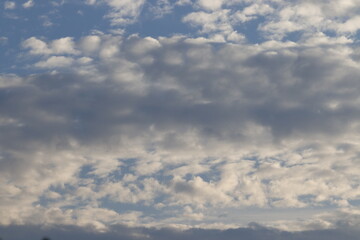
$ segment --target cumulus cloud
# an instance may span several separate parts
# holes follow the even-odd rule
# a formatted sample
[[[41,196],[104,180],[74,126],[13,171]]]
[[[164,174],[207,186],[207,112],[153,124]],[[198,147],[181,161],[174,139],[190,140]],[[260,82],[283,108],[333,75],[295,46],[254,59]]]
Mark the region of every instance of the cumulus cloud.
[[[89,35],[77,41],[68,37],[47,42],[33,37],[23,42],[27,57],[37,57],[29,68],[63,68],[61,72],[40,73],[24,77],[13,75],[1,75],[0,159],[1,203],[1,224],[24,224],[28,223],[90,225],[101,230],[114,223],[123,223],[153,226],[177,224],[183,226],[198,226],[222,224],[226,227],[244,224],[233,210],[248,207],[259,209],[281,209],[322,207],[351,209],[360,197],[357,166],[359,119],[358,98],[359,85],[356,80],[359,73],[358,51],[345,43],[338,45],[312,45],[311,50],[306,43],[286,46],[272,42],[256,45],[223,43],[219,45],[183,37],[161,38],[122,37],[105,35]],[[123,203],[132,206],[134,211],[122,210]],[[335,226],[330,223],[316,226]],[[309,226],[303,223],[298,229]]]
[[[98,50],[100,46],[101,40],[100,36],[92,35],[91,36],[87,36],[82,39],[80,43],[80,46],[82,50],[85,54],[90,54]]]
[[[70,37],[66,37],[54,40],[49,43],[47,43],[44,41],[35,37],[30,37],[32,38],[29,38],[23,42],[23,47],[26,49],[30,49],[30,54],[37,55],[47,55],[51,54],[55,55],[64,54],[77,54],[77,52],[74,45],[73,39]]]
[[[29,50],[27,53],[31,55],[37,55],[42,57],[44,59],[33,65],[39,68],[61,68],[68,67],[74,64],[86,65],[93,60],[89,57],[85,55],[89,55],[86,53],[90,53],[92,48],[97,47],[96,42],[96,37],[94,41],[93,35],[88,37],[84,38],[80,45],[84,53],[84,56],[76,59],[72,56],[80,54],[76,48],[75,44],[72,38],[66,37],[54,40],[48,43],[35,37],[29,38],[23,41],[22,45],[24,49]]]
[[[73,64],[74,61],[73,58],[61,56],[53,56],[44,61],[41,61],[35,64],[36,67],[43,68],[51,68],[64,67],[68,67]]]

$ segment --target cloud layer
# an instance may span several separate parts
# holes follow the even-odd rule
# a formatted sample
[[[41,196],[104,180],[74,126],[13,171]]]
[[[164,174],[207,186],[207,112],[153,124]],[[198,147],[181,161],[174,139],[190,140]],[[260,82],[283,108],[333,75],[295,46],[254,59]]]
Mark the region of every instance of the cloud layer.
[[[0,224],[5,226],[26,225],[90,227],[98,231],[117,231],[115,225],[130,233],[122,238],[131,239],[140,232],[157,239],[168,237],[208,238],[211,234],[232,239],[238,232],[259,239],[269,236],[274,238],[317,239],[349,233],[349,239],[355,239],[351,229],[359,228],[360,173],[358,169],[360,144],[359,137],[360,54],[357,40],[359,2],[354,0],[342,1],[294,1],[262,0],[253,1],[201,0],[157,1],[94,0],[77,3],[77,16],[88,16],[89,12],[103,21],[76,36],[66,34],[21,36],[16,51],[10,47],[5,54],[11,70],[0,73]],[[5,1],[1,10],[9,21],[19,21],[22,11],[39,11],[47,4],[29,0],[21,2]],[[65,1],[50,1],[52,11],[47,15],[40,15],[37,20],[48,19],[52,24],[39,28],[61,27],[60,16],[69,3]],[[154,23],[166,25],[166,21],[179,28],[187,26],[192,32],[178,34],[176,27],[162,36],[155,34]],[[14,36],[0,33],[0,47],[5,48],[14,43]],[[257,222],[265,226],[299,233],[294,235],[270,228],[250,227],[237,229],[249,222]],[[129,34],[148,27],[154,32],[151,37],[141,33]],[[188,231],[155,230],[150,227],[184,229]],[[192,230],[193,228],[234,229],[238,230]],[[94,14],[96,9],[102,13],[101,17]],[[10,55],[15,56],[12,64]]]
[[[48,42],[32,37],[23,42],[24,54],[37,56],[35,62],[28,64],[31,69],[49,69],[49,73],[34,74],[24,77],[4,74],[1,78],[1,177],[2,185],[1,224],[51,223],[85,225],[92,224],[100,229],[114,223],[156,225],[223,224],[230,226],[242,223],[231,213],[233,209],[251,207],[268,209],[324,207],[354,209],[359,198],[359,173],[356,168],[359,148],[358,133],[359,129],[358,86],[356,77],[359,73],[356,49],[347,45],[315,46],[310,48],[301,44],[284,47],[268,42],[258,46],[225,44],[218,46],[203,40],[180,37],[154,39],[131,36],[91,35],[76,41],[66,37]],[[319,223],[322,228],[336,227],[332,222],[321,219]],[[122,204],[133,206],[121,211]]]

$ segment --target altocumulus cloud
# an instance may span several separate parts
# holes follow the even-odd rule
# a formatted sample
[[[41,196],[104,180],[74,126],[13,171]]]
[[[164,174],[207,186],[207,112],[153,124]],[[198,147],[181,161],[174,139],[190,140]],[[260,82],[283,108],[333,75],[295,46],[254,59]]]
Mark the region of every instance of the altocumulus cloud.
[[[340,3],[336,11],[324,1],[311,2],[256,1],[252,4],[239,1],[159,1],[148,3],[144,1],[87,1],[88,7],[108,7],[105,16],[112,29],[108,33],[97,31],[77,37],[67,36],[52,38],[30,36],[21,40],[18,61],[25,67],[18,73],[4,73],[0,75],[0,212],[1,236],[5,239],[40,238],[45,235],[55,239],[95,238],[122,239],[359,239],[357,230],[360,226],[359,143],[359,50],[355,41],[357,15],[346,16],[345,12],[356,9],[357,0]],[[135,23],[147,9],[162,19],[180,7],[193,9],[180,20],[196,29],[191,35],[145,37],[140,34],[124,34],[127,26]],[[246,31],[240,33],[239,24],[257,21],[263,17],[267,20],[258,24],[257,30],[264,40],[252,45]],[[24,1],[24,11],[38,8],[37,1]],[[54,3],[54,8],[60,8],[67,3]],[[310,27],[310,23],[316,23],[318,27]]]
[[[326,205],[345,207],[353,207],[350,202],[359,199],[358,172],[354,167],[358,150],[357,135],[359,112],[357,105],[358,84],[355,77],[359,74],[353,50],[346,46],[316,47],[309,51],[301,45],[284,48],[225,44],[218,48],[210,43],[180,37],[155,39],[132,36],[126,38],[103,35],[91,35],[75,43],[77,55],[65,55],[75,63],[73,67],[67,66],[67,73],[57,72],[64,67],[63,62],[52,62],[48,67],[55,70],[46,74],[35,74],[25,77],[2,75],[1,104],[2,188],[5,193],[2,203],[3,223],[32,222],[35,215],[49,215],[46,221],[53,221],[50,217],[55,210],[62,222],[85,224],[90,220],[101,227],[104,222],[128,221],[150,223],[153,217],[141,215],[141,210],[135,211],[132,218],[101,206],[103,199],[116,203],[140,204],[145,207],[153,206],[164,214],[161,219],[169,219],[164,213],[175,214],[170,222],[183,223],[190,219],[195,221],[208,220],[207,207],[212,221],[216,221],[216,215],[227,208],[251,206],[262,207],[306,207]],[[54,57],[62,58],[61,52],[47,51],[43,58],[33,64],[34,68]],[[30,54],[39,53],[39,44],[27,45],[25,50]],[[87,218],[94,211],[105,214]],[[186,206],[187,212],[179,211]],[[219,210],[213,213],[212,206]]]

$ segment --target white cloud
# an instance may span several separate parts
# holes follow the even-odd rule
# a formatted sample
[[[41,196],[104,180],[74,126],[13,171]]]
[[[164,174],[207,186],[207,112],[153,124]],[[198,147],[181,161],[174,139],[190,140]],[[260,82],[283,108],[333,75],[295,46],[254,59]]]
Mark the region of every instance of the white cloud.
[[[70,37],[66,37],[54,40],[51,42],[47,43],[35,37],[31,37],[26,40],[22,43],[22,46],[27,49],[30,49],[30,54],[37,55],[45,55],[54,54],[54,55],[61,54],[73,54],[73,55],[78,53],[76,49],[75,50],[75,45],[72,38]]]
[[[196,2],[200,5],[199,6],[207,10],[212,10],[212,11],[221,9],[223,2],[223,0],[215,0],[209,1],[203,0],[199,0]]]
[[[101,41],[101,39],[99,36],[93,35],[92,36],[88,36],[83,38],[80,43],[80,47],[84,53],[89,54],[93,53],[98,50],[99,50],[100,45]]]
[[[34,6],[34,1],[33,0],[29,0],[21,5],[25,8],[30,8]]]
[[[126,31],[126,27],[137,22],[141,14],[148,17],[159,18],[174,11],[183,6],[188,5],[191,9],[183,18],[183,22],[199,28],[197,36],[206,38],[213,41],[220,42],[226,41],[235,42],[243,41],[246,38],[252,42],[261,42],[265,39],[272,40],[286,40],[291,37],[295,33],[301,38],[305,38],[315,34],[323,33],[331,36],[332,32],[336,32],[335,38],[342,37],[348,37],[349,33],[354,34],[357,30],[356,24],[358,16],[359,4],[358,0],[334,1],[330,4],[326,0],[316,1],[292,1],[290,2],[274,0],[240,1],[217,0],[207,1],[203,0],[187,1],[189,0],[172,2],[168,0],[158,0],[151,2],[147,2],[143,0],[130,1],[128,0],[103,0],[99,1],[86,1],[86,4],[91,5],[106,4],[109,8],[108,12],[106,16],[110,21],[113,27],[112,32],[123,36]],[[234,33],[238,33],[240,37],[234,37]]]
[[[5,1],[4,4],[4,8],[7,9],[11,10],[16,8],[16,3],[12,1]]]
[[[356,33],[356,31],[360,29],[359,25],[360,21],[360,16],[355,16],[342,23],[338,24],[338,28],[336,30],[341,33],[341,32],[350,33]]]
[[[53,54],[76,54],[75,45],[72,38],[70,37],[64,37],[66,38],[61,38],[53,41],[50,43],[50,47]]]
[[[119,52],[119,43],[123,40],[120,38],[107,38],[109,39],[104,38],[106,39],[99,50],[99,55],[102,59],[106,60],[106,59],[110,60],[117,56],[117,55]]]
[[[270,5],[266,4],[263,4],[255,3],[253,4],[248,6],[243,9],[242,13],[247,16],[256,15],[265,15],[273,12],[274,10]]]
[[[138,56],[142,56],[152,52],[153,51],[160,48],[162,46],[161,45],[158,40],[150,37],[147,37],[143,39],[139,39],[138,36],[133,36],[129,38],[133,38],[135,41],[130,44],[129,48],[129,52],[133,54]]]
[[[44,61],[41,61],[35,64],[34,66],[41,68],[59,68],[68,67],[72,65],[74,61],[74,59],[70,57],[58,56],[51,56],[51,57]]]
[[[271,39],[284,40],[291,36],[294,32],[302,38],[306,38],[314,34],[336,32],[334,38],[343,37],[349,37],[348,34],[354,34],[357,30],[357,22],[359,5],[357,0],[341,1],[335,1],[330,4],[326,1],[294,1],[290,2],[282,1],[273,1],[269,0],[263,1],[203,1],[199,0],[192,4],[193,10],[183,18],[184,22],[200,28],[198,35],[204,37],[212,38],[216,33],[231,41],[227,36],[239,28],[243,28],[242,32],[250,41],[263,41],[261,38]],[[256,32],[262,37],[258,39],[253,39],[252,32]],[[256,25],[249,29],[246,25],[251,23]]]
[[[31,54],[49,54],[49,52],[51,52],[46,43],[43,41],[34,37],[31,37],[23,42],[23,46],[24,48],[28,48],[32,49],[30,51]]]
[[[227,10],[221,10],[223,11],[219,11],[211,13],[201,12],[197,12],[191,13],[185,17],[184,18],[184,22],[188,22],[196,26],[198,25],[198,26],[202,27],[202,32],[207,33],[215,31],[231,31],[232,29],[231,25],[228,22],[228,17],[229,11]]]
[[[195,27],[200,28],[199,33],[208,37],[208,40],[215,42],[225,42],[226,40],[234,42],[238,42],[244,40],[244,36],[235,30],[233,24],[235,18],[232,13],[229,9],[221,9],[223,10],[218,10],[210,13],[206,12],[193,12],[187,15],[183,18],[183,22],[187,23]]]

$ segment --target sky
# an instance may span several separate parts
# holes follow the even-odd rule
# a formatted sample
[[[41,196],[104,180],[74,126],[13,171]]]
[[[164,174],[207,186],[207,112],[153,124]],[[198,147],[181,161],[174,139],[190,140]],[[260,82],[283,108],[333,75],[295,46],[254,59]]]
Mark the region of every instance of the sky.
[[[92,0],[0,0],[0,238],[14,240],[47,236],[53,239],[157,239],[214,239],[285,240],[360,239],[360,43],[360,0]]]

